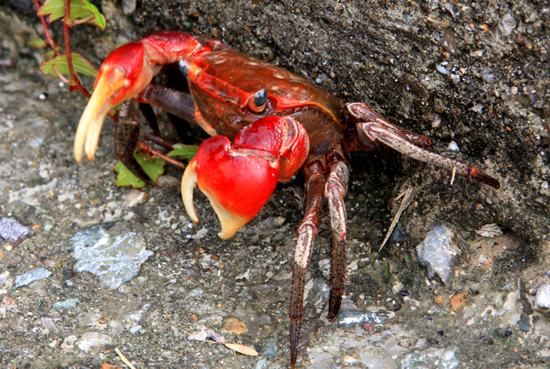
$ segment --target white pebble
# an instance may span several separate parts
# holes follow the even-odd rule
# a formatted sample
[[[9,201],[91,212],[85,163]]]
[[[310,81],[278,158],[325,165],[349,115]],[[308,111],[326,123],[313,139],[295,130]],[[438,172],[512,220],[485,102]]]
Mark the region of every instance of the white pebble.
[[[481,104],[477,104],[470,109],[471,110],[475,112],[480,113],[481,113],[483,109],[484,106]]]
[[[134,326],[129,329],[129,330],[131,334],[135,334],[136,333],[142,329],[142,326],[140,325],[136,325],[138,326]]]
[[[456,142],[455,141],[451,141],[448,146],[448,149],[454,151],[460,151],[460,150]]]
[[[436,67],[437,71],[441,73],[442,74],[449,75],[452,73],[446,69],[442,64],[438,64]]]

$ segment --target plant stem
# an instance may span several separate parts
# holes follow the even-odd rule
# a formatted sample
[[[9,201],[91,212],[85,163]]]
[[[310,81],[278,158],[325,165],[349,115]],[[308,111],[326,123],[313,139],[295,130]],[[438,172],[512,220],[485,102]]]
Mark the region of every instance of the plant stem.
[[[56,55],[60,55],[59,47],[57,46],[55,42],[52,38],[51,36],[44,16],[39,16],[40,19],[43,27],[47,42],[53,50]],[[40,11],[40,5],[38,1],[39,0],[34,0],[34,4],[38,13],[39,9]]]
[[[90,93],[82,86],[78,77],[75,72],[73,63],[70,42],[70,27],[72,24],[72,20],[70,17],[70,0],[66,0],[65,5],[65,16],[63,21],[64,33],[65,48],[70,76],[71,81],[70,92],[77,90],[84,94],[88,99],[91,97]],[[72,84],[74,81],[74,87]]]
[[[138,145],[140,150],[144,150],[163,159],[167,162],[181,168],[185,168],[185,165],[182,163],[157,151],[150,148],[150,146],[143,142],[139,141],[138,140],[137,145]]]

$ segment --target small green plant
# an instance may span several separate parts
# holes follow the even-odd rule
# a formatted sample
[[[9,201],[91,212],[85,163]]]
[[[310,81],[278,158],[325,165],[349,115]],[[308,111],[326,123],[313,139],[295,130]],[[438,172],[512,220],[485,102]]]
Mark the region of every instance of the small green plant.
[[[92,95],[80,82],[79,74],[92,78],[97,77],[98,71],[83,55],[71,52],[70,39],[70,28],[80,24],[88,24],[96,26],[103,30],[106,26],[106,19],[93,4],[86,0],[46,0],[41,6],[38,0],[33,0],[45,32],[46,40],[36,39],[29,41],[30,45],[36,48],[44,48],[49,45],[52,50],[44,55],[51,58],[43,62],[40,69],[43,74],[47,74],[59,79],[70,86],[70,92],[77,90],[89,99]],[[134,156],[146,173],[155,183],[164,172],[164,166],[167,162],[184,168],[182,163],[170,157],[177,157],[189,160],[193,158],[198,148],[196,146],[180,145],[166,155],[153,150],[146,144],[139,141]],[[145,183],[132,173],[122,162],[118,162],[113,169],[118,173],[116,184],[122,186],[144,187]],[[47,25],[46,16],[50,23],[59,19],[63,22],[65,54],[61,54],[60,49],[52,38]],[[112,119],[116,122],[116,114],[109,114]]]
[[[181,160],[189,160],[193,159],[196,155],[198,150],[198,146],[192,145],[176,144],[174,145],[173,146],[173,150],[166,155],[169,157],[178,157],[180,161]]]
[[[164,173],[164,169],[165,161],[159,157],[147,157],[140,153],[138,148],[136,148],[134,156],[145,172],[153,182],[156,182],[160,176]],[[114,166],[114,170],[117,174],[117,181],[114,183],[119,186],[132,186],[135,188],[139,188],[144,186],[147,184],[139,178],[120,161]]]
[[[62,80],[66,84],[70,85],[70,91],[78,90],[89,98],[90,94],[82,85],[78,76],[78,72],[94,79],[97,75],[98,71],[89,61],[80,54],[71,52],[70,41],[70,29],[76,25],[85,23],[94,25],[104,30],[106,25],[105,17],[101,14],[95,6],[86,0],[46,0],[42,6],[39,5],[38,0],[34,0],[45,31],[46,41],[38,40],[32,40],[31,45],[36,45],[40,46],[48,43],[52,48],[53,58],[42,63],[40,69],[42,73],[51,75]],[[60,50],[51,36],[48,29],[45,18],[48,15],[50,23],[58,19],[62,18],[64,33],[64,37],[65,55],[61,54]]]

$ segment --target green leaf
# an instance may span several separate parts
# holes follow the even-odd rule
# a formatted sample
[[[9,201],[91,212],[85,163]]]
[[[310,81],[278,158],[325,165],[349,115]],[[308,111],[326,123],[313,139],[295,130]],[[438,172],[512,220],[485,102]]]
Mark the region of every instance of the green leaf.
[[[169,152],[166,156],[173,157],[179,157],[180,160],[190,160],[194,158],[198,150],[198,146],[192,145],[175,144],[174,146],[174,150]]]
[[[86,22],[86,23],[95,25],[100,28],[100,29],[105,30],[106,24],[106,20],[104,16],[100,13],[96,6],[85,0],[81,0],[85,5],[84,4],[85,9],[94,15],[93,19]]]
[[[135,188],[140,188],[145,186],[145,182],[140,179],[131,172],[123,163],[119,161],[114,167],[114,170],[117,174],[117,179],[115,183],[118,186],[128,186],[132,185]]]
[[[55,56],[55,52],[54,50],[50,50],[50,51],[44,54],[43,53],[43,57],[53,57]]]
[[[65,0],[46,0],[39,10],[38,13],[39,16],[45,16],[50,15],[49,20],[50,23],[64,16],[65,12]]]
[[[40,38],[35,38],[29,41],[28,40],[28,44],[33,47],[39,49],[45,48],[47,45],[47,43],[43,40]]]
[[[105,18],[98,10],[95,6],[86,0],[70,0],[70,19],[64,19],[64,22],[70,25],[75,24],[86,23],[95,25],[103,30],[105,29],[106,23]],[[60,18],[65,16],[65,0],[47,0],[40,9],[38,13],[39,16],[45,16],[49,15],[49,21],[50,23]]]
[[[164,169],[165,161],[162,159],[157,157],[145,159],[143,155],[136,149],[134,156],[151,180],[156,183],[158,179],[158,177],[164,173]],[[145,183],[134,174],[121,162],[117,162],[114,168],[115,172],[118,173],[116,182],[114,183],[118,186],[132,186],[135,188],[139,188],[145,186]]]
[[[66,55],[62,55],[42,63],[40,70],[43,74],[51,74],[54,78],[58,78],[57,74],[53,67],[54,65],[59,73],[69,76],[70,74]],[[84,57],[77,53],[72,53],[73,66],[76,73],[81,73],[92,78],[96,77],[98,72],[94,66],[88,61]]]

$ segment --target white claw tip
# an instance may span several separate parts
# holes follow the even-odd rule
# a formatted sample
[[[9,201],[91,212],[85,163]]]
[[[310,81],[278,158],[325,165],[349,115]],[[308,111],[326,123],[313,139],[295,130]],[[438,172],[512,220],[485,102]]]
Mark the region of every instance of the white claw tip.
[[[200,188],[201,190],[208,198],[221,223],[222,229],[218,234],[219,237],[223,239],[229,239],[243,226],[249,221],[251,220],[251,217],[242,217],[228,212],[220,203],[215,196],[211,195],[206,189]],[[181,189],[184,206],[191,220],[197,225],[200,223],[194,208],[193,199],[193,191],[197,184],[196,162],[194,158],[187,167],[183,175]]]
[[[183,203],[186,210],[191,220],[196,224],[200,224],[199,220],[196,213],[193,202],[193,191],[197,183],[197,174],[195,170],[196,165],[196,161],[193,159],[186,168],[182,178],[181,190]]]

